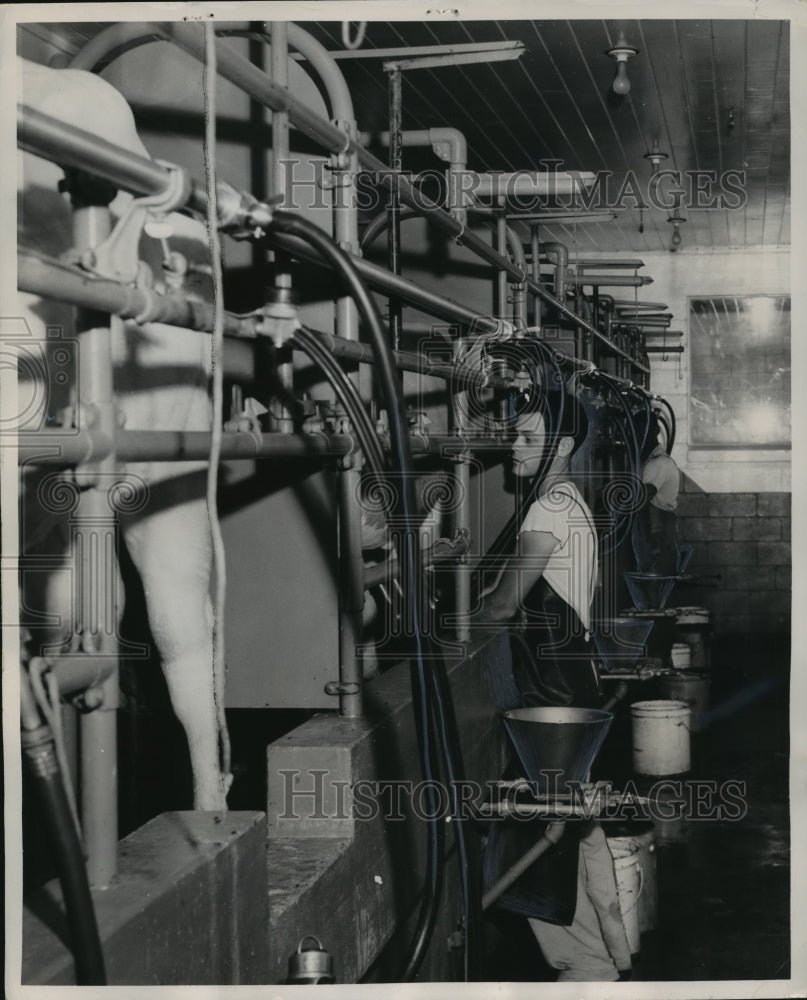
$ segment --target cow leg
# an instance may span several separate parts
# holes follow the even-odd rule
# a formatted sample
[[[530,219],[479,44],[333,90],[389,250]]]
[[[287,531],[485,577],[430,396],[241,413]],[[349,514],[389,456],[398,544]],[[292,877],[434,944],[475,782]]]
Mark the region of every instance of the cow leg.
[[[209,592],[211,558],[209,528],[204,500],[196,499],[135,518],[122,518],[125,541],[133,562],[141,576],[150,626],[159,652],[174,712],[184,728],[189,745],[194,787],[194,808],[202,810],[225,810],[230,777],[222,775],[219,757],[219,713],[224,710],[217,702],[213,657],[213,615]]]

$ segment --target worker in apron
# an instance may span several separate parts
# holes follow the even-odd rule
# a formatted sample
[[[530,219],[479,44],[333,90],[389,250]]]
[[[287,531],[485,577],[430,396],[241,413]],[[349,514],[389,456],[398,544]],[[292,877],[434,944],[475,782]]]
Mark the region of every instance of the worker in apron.
[[[526,406],[515,418],[517,435],[513,449],[513,472],[520,479],[534,478],[547,448],[546,473],[519,529],[516,554],[509,559],[494,584],[483,593],[483,602],[474,619],[479,623],[508,622],[519,614],[523,624],[510,630],[514,678],[523,706],[597,707],[602,702],[588,629],[597,575],[597,535],[590,510],[569,474],[570,460],[588,433],[586,415],[574,396],[567,394],[560,427],[552,429],[537,408]],[[630,974],[630,951],[619,909],[613,862],[602,827],[596,822],[570,821],[560,839],[500,899],[499,904],[526,915],[547,963],[558,971],[558,981],[615,981]],[[492,826],[485,858],[485,882],[492,882],[543,833],[545,822],[534,822]]]
[[[651,413],[645,448],[642,455],[642,479],[644,503],[636,513],[633,525],[633,543],[638,572],[673,577],[678,571],[678,545],[676,513],[680,484],[680,473],[676,463],[667,453],[665,447],[659,441],[660,427],[655,413]]]

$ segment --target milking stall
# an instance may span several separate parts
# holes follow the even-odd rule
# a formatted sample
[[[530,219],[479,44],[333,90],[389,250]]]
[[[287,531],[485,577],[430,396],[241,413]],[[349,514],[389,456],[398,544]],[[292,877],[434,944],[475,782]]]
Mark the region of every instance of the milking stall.
[[[804,792],[802,763],[791,784],[791,439],[791,119],[791,94],[804,94],[804,11],[795,3],[644,5],[622,21],[605,8],[509,3],[430,9],[400,3],[150,5],[144,21],[122,4],[9,6],[4,14],[4,95],[16,110],[17,288],[3,302],[4,661],[7,805],[6,988],[13,997],[33,986],[267,986],[267,997],[296,984],[419,984],[480,983],[534,991],[574,982],[564,996],[646,996],[649,982],[665,996],[801,996],[791,944],[791,826]]]

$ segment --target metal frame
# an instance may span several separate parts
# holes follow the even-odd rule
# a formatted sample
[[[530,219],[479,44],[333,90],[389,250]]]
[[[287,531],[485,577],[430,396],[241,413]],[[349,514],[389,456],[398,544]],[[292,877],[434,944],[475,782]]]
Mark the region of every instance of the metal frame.
[[[530,278],[520,240],[508,229],[503,211],[497,221],[497,247],[490,246],[437,204],[427,202],[406,180],[360,146],[348,91],[332,56],[297,25],[274,23],[271,28],[273,79],[224,44],[218,43],[218,73],[273,112],[274,157],[273,176],[276,192],[282,184],[279,161],[287,148],[288,126],[294,125],[331,153],[340,183],[352,185],[360,167],[377,173],[382,183],[393,184],[403,202],[499,272],[502,305],[508,280],[543,300],[632,369],[646,374],[648,369],[541,285],[535,258]],[[127,432],[116,427],[111,386],[110,331],[92,327],[78,335],[89,345],[80,354],[82,403],[100,415],[92,427],[69,434],[41,432],[20,439],[21,463],[73,465],[89,484],[81,503],[89,527],[78,527],[79,539],[98,530],[92,518],[102,510],[108,521],[109,507],[92,479],[100,470],[114,471],[117,462],[198,460],[208,457],[211,435],[206,432]],[[355,443],[351,435],[223,434],[221,457],[337,458],[343,463],[340,475],[340,553],[347,597],[341,608],[339,711],[351,718],[361,713],[361,671],[355,657],[363,590],[360,527],[349,513],[359,470],[354,460]],[[175,293],[162,295],[96,278],[31,254],[20,255],[20,289],[110,314],[113,324],[130,317],[140,322],[160,321],[208,332],[212,327],[212,310]],[[136,194],[161,194],[172,177],[168,169],[29,108],[18,107],[19,146],[43,157],[90,172]],[[115,872],[115,748],[116,671],[104,679],[105,711],[91,713],[82,719],[82,801],[91,879],[96,886],[108,885]],[[440,318],[470,326],[468,338],[501,336],[503,324],[446,297],[428,291],[358,257],[357,209],[348,197],[334,212],[335,239],[351,254],[357,270],[370,287]],[[464,390],[454,388],[458,419],[454,435],[413,438],[413,451],[454,458],[456,482],[463,500],[455,515],[455,530],[469,528],[468,488],[471,451],[509,447],[507,441],[464,437]],[[117,25],[91,42],[72,65],[93,59],[93,65],[123,45],[161,37],[203,62],[204,44],[196,26],[178,23]],[[292,95],[286,86],[289,43],[323,76],[336,121],[327,122]],[[358,342],[358,318],[352,299],[342,298],[336,305],[336,336],[327,344],[334,354],[361,364],[371,359]],[[454,362],[435,365],[416,355],[398,352],[399,367],[442,377],[462,387],[482,377],[460,360],[465,341],[456,341]],[[76,211],[76,246],[91,248],[105,236],[104,210]],[[470,607],[470,573],[460,562],[455,573],[460,639],[468,639],[467,617]],[[224,325],[231,337],[255,337],[256,319],[228,317]],[[208,209],[203,185],[192,181],[187,184],[186,208],[200,214]],[[272,243],[282,251],[319,263],[317,256],[296,240],[277,236]],[[117,656],[112,647],[85,650],[90,660],[97,651],[107,664]],[[524,320],[524,297],[514,303],[518,323]],[[486,376],[486,385],[506,386],[508,381]],[[234,193],[226,184],[221,189],[224,203]],[[87,573],[105,572],[106,567],[86,565]],[[85,601],[80,614],[88,614],[91,606]],[[539,245],[533,228],[533,250]]]

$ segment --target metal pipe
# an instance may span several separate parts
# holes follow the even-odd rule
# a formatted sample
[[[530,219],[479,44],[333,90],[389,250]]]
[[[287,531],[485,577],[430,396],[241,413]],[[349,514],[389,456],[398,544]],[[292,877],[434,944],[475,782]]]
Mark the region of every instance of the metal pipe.
[[[402,78],[400,69],[396,67],[388,71],[389,162],[390,169],[399,175],[402,167]],[[387,246],[387,265],[390,272],[395,275],[400,275],[401,271],[400,257],[401,253],[400,200],[397,188],[390,190],[387,210],[389,227]],[[391,297],[388,304],[390,332],[394,351],[399,349],[402,323],[402,307],[399,299]]]
[[[359,718],[362,714],[362,666],[356,648],[361,640],[361,620],[364,598],[364,586],[361,529],[361,508],[358,500],[360,472],[348,456],[338,471],[339,571],[340,575],[339,604],[339,713],[346,718]]]
[[[279,87],[263,73],[227,45],[218,46],[218,68],[221,75],[252,96],[266,103],[269,108],[289,111],[290,122],[330,152],[343,153],[357,152],[359,165],[376,174],[382,183],[395,188],[403,204],[417,209],[435,225],[494,267],[504,267],[515,279],[519,277],[517,268],[436,204],[428,200],[403,177],[391,175],[388,166],[367,151],[343,132],[321,118],[286,90]],[[495,177],[500,185],[526,183],[546,193],[549,186],[557,193],[570,192],[581,183],[594,182],[594,174],[580,173],[573,177],[556,173],[551,175],[552,185],[541,183],[536,186],[533,174],[475,175],[489,185]],[[173,22],[166,25],[150,25],[149,29],[173,41],[182,49],[200,61],[204,60],[204,42],[192,25]]]
[[[366,250],[382,232],[388,228],[390,224],[389,215],[386,210],[382,210],[379,214],[374,217],[366,227],[361,236],[360,243],[360,247],[362,251]],[[403,208],[399,214],[399,222],[413,218],[419,217],[417,212],[410,208]]]
[[[459,362],[449,362],[431,361],[420,353],[399,351],[395,355],[396,364],[402,370],[417,372],[429,376],[443,378],[458,386],[470,389],[479,389],[487,387],[495,387],[505,390],[512,387],[511,380],[474,369]],[[317,339],[337,357],[361,363],[374,364],[375,360],[370,346],[362,343],[350,343],[322,332],[316,331]]]
[[[213,306],[179,292],[159,293],[96,277],[54,259],[23,249],[18,252],[18,290],[46,298],[144,323],[155,322],[210,333],[213,325]],[[254,338],[259,317],[239,318],[225,313],[225,334],[231,337]]]
[[[595,275],[583,274],[577,275],[567,274],[566,279],[567,283],[582,286],[625,287],[641,287],[653,283],[653,278],[648,276],[604,275]]]
[[[108,142],[101,137],[67,124],[25,105],[17,104],[17,143],[20,148],[64,166],[80,169],[106,180],[134,194],[160,195],[167,189],[171,175],[166,168],[153,161]],[[201,185],[195,184],[190,199],[191,208],[204,212],[207,198]]]
[[[51,662],[50,670],[56,676],[60,695],[64,697],[102,685],[117,669],[117,657],[100,655],[65,655]]]
[[[289,137],[289,115],[285,110],[273,111],[271,119],[272,137],[271,171],[274,196],[280,198],[281,207],[288,207],[290,198],[293,206],[293,193],[290,187],[287,169],[290,154]],[[269,407],[274,411],[276,429],[288,434],[294,427],[293,416],[284,401],[294,398],[294,372],[291,351],[284,347],[279,349],[277,357],[277,376],[278,394]],[[272,79],[284,88],[288,88],[288,42],[286,22],[273,22],[271,26],[270,71]],[[275,254],[274,287],[280,290],[291,289],[292,277],[283,254]]]
[[[222,434],[222,459],[302,458],[338,457],[351,451],[355,445],[354,439],[348,435],[231,432]],[[210,433],[202,431],[132,431],[120,430],[115,439],[117,459],[122,462],[175,462],[204,460],[209,456]],[[81,462],[95,461],[109,454],[113,448],[112,440],[104,434],[83,430],[72,433],[54,432],[37,432],[18,438],[18,461],[23,464],[69,467]],[[495,452],[511,450],[513,441],[493,436],[485,438],[461,438],[451,435],[431,435],[427,437],[413,436],[409,442],[413,453],[450,457],[466,450]]]
[[[453,523],[454,535],[459,537],[463,534],[470,538],[470,453],[466,450],[454,457],[454,475],[455,497]],[[465,559],[461,559],[454,569],[455,597],[456,637],[458,641],[465,642],[470,640],[471,585],[471,568]],[[468,393],[463,391],[454,393],[454,429],[457,434],[461,435],[467,432],[468,414]],[[466,348],[465,342],[459,338],[454,345],[455,362],[459,363]]]
[[[431,146],[437,156],[449,164],[447,172],[447,206],[458,221],[464,221],[466,207],[463,196],[463,176],[467,168],[467,142],[465,136],[458,129],[450,127],[436,127],[427,129],[401,131],[401,140],[404,148],[414,148]],[[375,136],[371,133],[363,132],[358,136],[362,146],[370,145],[374,139],[383,147],[389,146],[391,133],[382,131]]]
[[[501,334],[501,327],[495,320],[462,304],[398,276],[390,274],[386,269],[360,257],[352,257],[352,262],[362,278],[370,288],[385,295],[395,295],[408,304],[430,315],[454,322],[470,325],[476,335]],[[270,234],[271,243],[285,247],[297,256],[321,264],[320,258],[304,244],[294,238],[278,234]]]
[[[70,779],[61,771],[50,726],[42,724],[29,687],[30,682],[26,670],[20,669],[21,733],[20,737],[22,756],[39,802],[42,825],[48,832],[61,885],[66,917],[66,930],[74,958],[76,984],[93,986],[106,985],[104,958],[82,850],[64,784]]]
[[[335,239],[341,248],[355,254],[360,252],[358,229],[358,203],[355,191],[355,179],[358,175],[357,124],[351,95],[343,74],[332,54],[309,33],[293,22],[283,22],[288,43],[304,56],[323,84],[328,98],[333,124],[345,132],[354,148],[349,152],[345,170],[334,162],[331,174],[334,184],[333,214]],[[336,303],[336,334],[348,340],[357,341],[359,325],[356,306],[351,296],[340,296]]]
[[[568,249],[564,244],[557,242],[548,242],[539,244],[539,252],[547,256],[555,264],[554,277],[554,294],[561,301],[565,300],[566,286],[566,274],[569,258]]]
[[[322,119],[284,89],[277,86],[263,73],[226,45],[219,45],[218,50],[218,69],[223,76],[251,96],[267,104],[271,109],[288,111],[292,123],[333,153],[357,153],[359,163],[382,176],[389,173],[383,163],[359,147],[349,136]],[[433,223],[494,267],[502,267],[517,280],[520,276],[516,267],[500,255],[445,212],[418,193],[404,180],[398,178],[394,184],[405,204],[417,209]],[[151,23],[140,26],[140,35],[166,37],[200,61],[204,61],[204,44],[191,25],[176,23],[165,25]],[[577,319],[567,309],[541,289],[538,280],[528,281],[528,288],[552,304],[562,307],[565,315]],[[432,313],[452,320],[461,318],[456,308],[452,308],[450,316],[444,311]],[[602,341],[606,338],[587,324],[587,329]],[[365,271],[361,276],[367,281],[373,273]],[[376,268],[375,281],[380,281]],[[384,292],[389,293],[388,283]]]
[[[289,156],[289,116],[286,110],[277,110],[272,113],[271,121],[272,135],[272,181],[274,194],[283,198],[281,205],[287,207],[288,189],[288,180],[286,176],[286,169]],[[279,85],[288,89],[288,48],[287,23],[281,21],[271,23],[270,66],[270,76]]]
[[[250,63],[225,46],[220,46],[219,65],[222,75],[257,99],[266,102],[269,107],[289,110],[292,122],[305,131],[312,119],[316,124],[310,133],[328,148],[346,151],[355,147],[345,135],[312,113]],[[356,257],[354,261],[362,278],[374,288],[389,294],[396,286],[402,298],[432,314],[452,320],[476,322],[476,332],[498,332],[498,325],[490,319],[422,289]],[[518,268],[432,203],[415,192],[407,182],[398,178],[397,187],[404,202],[416,208],[433,223],[493,266],[501,267],[518,280],[522,276]],[[152,26],[156,32],[165,34],[200,61],[204,60],[204,47],[201,39],[196,38],[191,26],[172,24],[170,33],[160,25]],[[94,151],[104,142],[93,135],[49,119],[58,129],[60,139],[72,132],[82,137],[82,155],[77,165],[94,172]],[[579,318],[538,283],[530,279],[528,288],[577,323]],[[29,129],[25,148],[58,161],[65,158],[54,155],[60,147],[47,151],[47,145]],[[105,143],[124,164],[145,164],[149,171],[164,169],[147,160]],[[303,252],[300,241],[288,237],[272,236],[273,244],[294,248],[290,251],[309,259],[316,254]],[[364,151],[359,151],[359,159],[366,166],[371,166],[393,184],[386,166]],[[112,181],[118,178],[107,157],[100,156]],[[608,339],[588,324],[584,326],[606,344]],[[153,174],[150,186],[146,186],[146,191],[164,190],[164,186],[155,188]],[[21,131],[24,127],[30,109],[23,109]],[[143,194],[142,181],[130,188]],[[641,371],[647,370],[635,362],[634,367]],[[616,354],[620,350],[611,345]]]
[[[116,447],[119,461],[129,462],[140,461],[174,462],[203,460],[209,457],[210,433],[202,431],[133,431],[119,430],[115,439],[99,432],[83,429],[73,433],[53,432],[38,432],[19,437],[18,454],[20,463],[65,467],[102,459]],[[271,433],[262,435],[245,432],[229,432],[222,436],[222,459],[282,457],[295,458],[326,456],[336,457],[348,453],[355,444],[350,436],[318,434],[306,435]]]
[[[639,362],[632,359],[606,336],[589,323],[579,317],[559,300],[538,283],[531,280],[528,283],[528,288],[568,318],[593,335],[595,339],[609,348],[611,352],[620,357],[627,358],[632,364],[635,369],[641,372],[648,373],[649,369]]]
[[[74,476],[81,489],[79,504],[70,519],[70,545],[76,574],[74,635],[80,636],[83,650],[88,656],[96,653],[115,662],[115,667],[103,683],[103,701],[97,709],[82,716],[80,724],[80,800],[90,886],[106,889],[117,872],[117,739],[116,712],[119,702],[117,667],[117,612],[116,595],[118,527],[114,506],[108,502],[107,490],[117,468],[114,448],[101,459],[78,467]],[[117,425],[110,330],[104,327],[123,323],[117,316],[104,320],[98,313],[80,313],[77,319],[78,341],[78,424],[93,427],[114,442]],[[73,240],[77,250],[91,249],[103,241],[111,230],[111,215],[107,204],[81,204],[73,211]]]
[[[486,910],[544,853],[552,846],[558,842],[565,829],[565,821],[550,823],[541,838],[512,866],[497,880],[483,896],[482,901],[482,909]]]
[[[523,275],[522,280],[512,283],[513,303],[513,318],[516,329],[523,330],[528,326],[526,280],[528,275],[527,270],[526,257],[523,243],[513,227],[508,224],[505,230],[506,238],[514,263],[521,268]]]
[[[683,345],[678,344],[676,345],[645,345],[644,351],[648,354],[682,353],[684,353],[685,349]]]
[[[539,234],[540,226],[536,223],[531,228],[532,279],[536,284],[540,282],[540,267]],[[536,336],[540,336],[541,320],[541,311],[539,298],[533,295],[533,328],[536,332]],[[527,286],[529,289],[529,282]]]
[[[497,299],[496,304],[497,314],[500,319],[504,320],[508,318],[507,297],[508,273],[505,269],[500,267],[497,273]],[[507,252],[506,219],[504,212],[500,211],[497,215],[496,222],[496,248],[500,256],[505,257]]]

